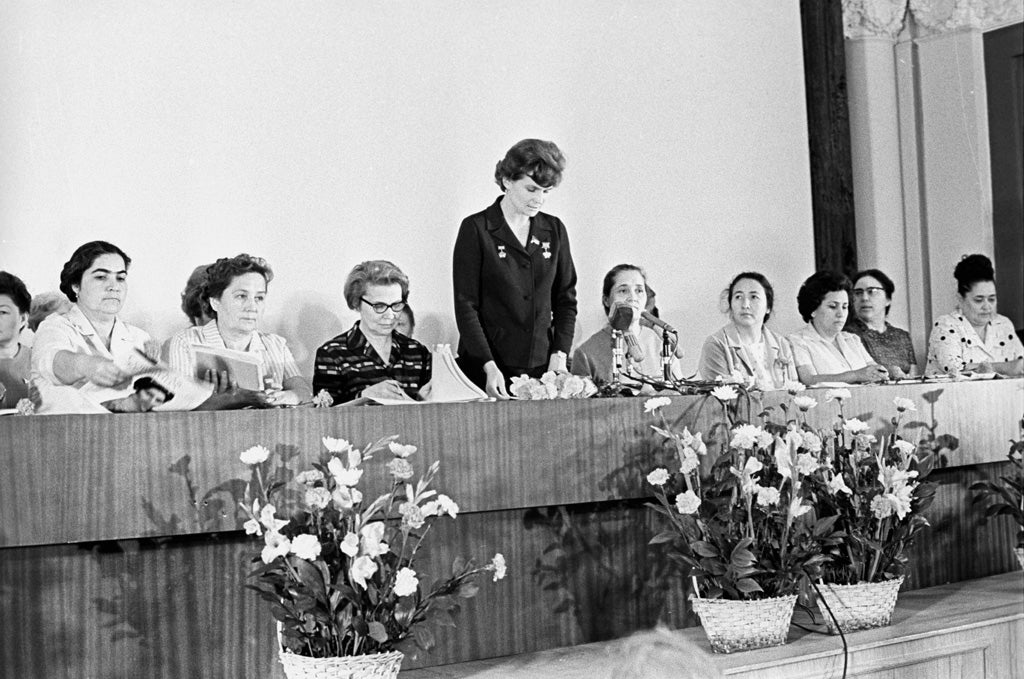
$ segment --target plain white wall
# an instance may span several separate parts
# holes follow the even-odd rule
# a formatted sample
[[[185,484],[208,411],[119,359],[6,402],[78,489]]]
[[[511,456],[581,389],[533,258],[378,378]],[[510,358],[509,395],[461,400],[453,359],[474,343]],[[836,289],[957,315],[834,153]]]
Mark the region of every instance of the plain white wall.
[[[794,297],[800,281],[814,270],[806,119],[798,3],[571,0],[557,3],[438,0],[431,2],[296,3],[259,1],[136,2],[8,0],[0,4],[0,268],[19,274],[34,293],[56,288],[60,266],[78,244],[95,238],[116,242],[133,257],[126,319],[163,338],[185,325],[178,296],[193,266],[244,251],[267,257],[275,271],[264,328],[289,336],[299,363],[309,370],[316,347],[356,320],[339,295],[344,276],[355,263],[369,258],[391,258],[410,275],[421,341],[457,341],[452,310],[451,250],[460,219],[487,206],[496,196],[492,167],[511,144],[526,136],[555,140],[569,158],[564,181],[544,208],[566,221],[580,278],[577,344],[601,326],[600,283],[607,268],[626,260],[646,267],[664,317],[681,327],[687,367],[694,368],[702,339],[723,324],[718,295],[735,271],[760,269],[776,283],[776,329],[789,332],[800,324]]]

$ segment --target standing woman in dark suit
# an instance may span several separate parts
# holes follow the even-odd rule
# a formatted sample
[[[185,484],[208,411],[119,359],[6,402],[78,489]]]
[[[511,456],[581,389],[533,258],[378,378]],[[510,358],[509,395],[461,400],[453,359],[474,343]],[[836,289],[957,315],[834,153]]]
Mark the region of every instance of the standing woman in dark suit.
[[[537,378],[547,370],[566,371],[566,354],[571,348],[577,312],[576,275],[564,224],[557,218],[539,211],[548,193],[560,184],[565,164],[564,156],[553,142],[529,139],[518,142],[496,166],[495,179],[503,194],[490,207],[463,220],[454,249],[453,273],[456,320],[460,334],[459,365],[466,374],[492,397],[508,398],[507,383],[513,377],[524,373]]]

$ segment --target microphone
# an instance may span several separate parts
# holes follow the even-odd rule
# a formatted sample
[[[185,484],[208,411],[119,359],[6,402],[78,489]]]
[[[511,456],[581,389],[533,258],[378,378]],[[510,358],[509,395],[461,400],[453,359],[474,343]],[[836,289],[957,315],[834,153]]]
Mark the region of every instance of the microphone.
[[[645,356],[644,351],[637,338],[633,333],[628,331],[623,333],[628,355],[632,361],[638,363],[643,361]]]
[[[674,334],[678,334],[677,330],[672,326],[663,320],[649,312],[645,310],[641,312],[641,323],[653,328],[656,327],[660,328],[665,332]]]
[[[634,308],[627,305],[617,305],[614,310],[610,319],[610,325],[613,330],[624,332],[628,330],[632,324],[635,312]]]
[[[678,358],[683,358],[683,351],[678,345],[678,331],[672,326],[658,317],[645,310],[641,315],[641,325],[653,328],[660,328],[663,332],[665,341],[669,341],[668,334],[674,336],[670,343],[671,346],[670,351]]]

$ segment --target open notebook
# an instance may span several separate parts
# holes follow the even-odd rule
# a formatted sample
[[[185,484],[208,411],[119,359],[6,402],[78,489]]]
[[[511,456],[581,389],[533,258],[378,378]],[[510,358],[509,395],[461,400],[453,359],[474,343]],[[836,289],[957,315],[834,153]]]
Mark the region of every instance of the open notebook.
[[[402,404],[461,402],[488,400],[487,394],[469,380],[456,363],[449,344],[439,344],[434,347],[432,362],[431,387],[430,394],[422,401],[395,399],[371,398],[371,401],[385,405]]]

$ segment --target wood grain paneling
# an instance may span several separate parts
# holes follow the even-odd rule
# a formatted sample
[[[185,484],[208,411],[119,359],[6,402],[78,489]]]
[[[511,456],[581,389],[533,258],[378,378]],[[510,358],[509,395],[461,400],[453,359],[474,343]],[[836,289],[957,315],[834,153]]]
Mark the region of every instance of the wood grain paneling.
[[[574,401],[448,404],[385,408],[351,408],[101,416],[0,417],[0,545],[10,546],[128,538],[159,534],[185,534],[236,529],[235,498],[244,487],[246,470],[237,453],[259,442],[289,457],[294,471],[319,455],[322,435],[341,436],[362,444],[392,432],[419,446],[418,466],[440,459],[442,487],[467,511],[488,511],[644,497],[641,470],[652,463],[657,438],[648,428],[655,419],[643,413],[643,398]],[[918,418],[931,434],[951,434],[963,442],[948,463],[953,466],[1000,460],[1024,410],[1024,379],[980,383],[893,386],[855,389],[845,411],[884,430],[895,395],[913,398],[919,405]],[[700,397],[675,397],[666,416],[697,431],[708,432],[721,416],[718,402]],[[380,461],[369,463],[365,482],[370,493],[382,490],[386,481]],[[822,403],[807,415],[814,426],[829,426],[835,415],[835,405]],[[788,398],[782,392],[752,398],[751,414]],[[183,475],[186,455],[192,492]],[[822,390],[809,391],[823,401]]]
[[[0,677],[130,677],[141,666],[147,667],[147,677],[255,677],[276,671],[272,620],[264,603],[242,587],[255,546],[239,533],[0,549]],[[419,570],[428,574],[443,573],[457,554],[486,560],[499,550],[506,556],[510,574],[504,581],[484,584],[478,597],[466,603],[454,630],[442,630],[434,653],[407,664],[414,667],[496,657],[622,637],[662,622],[674,627],[694,625],[682,583],[646,544],[660,518],[637,501],[608,502],[465,514],[456,521],[440,521]],[[958,490],[939,494],[930,514],[935,527],[921,535],[906,592],[937,581],[961,580],[1016,568],[1009,548],[1013,528],[1003,521],[980,526],[963,500],[965,484],[981,476],[974,472],[942,487]],[[952,524],[941,517],[965,516],[954,539],[943,536]]]
[[[0,616],[0,677],[133,677],[144,666],[148,677],[262,677],[275,664],[273,621],[263,601],[242,586],[256,545],[239,533],[0,549],[0,593],[4,615]],[[455,556],[472,556],[482,563],[501,551],[507,559],[509,575],[504,581],[484,583],[478,596],[464,604],[457,629],[440,632],[434,653],[409,662],[410,667],[534,651],[557,646],[619,637],[654,625],[659,618],[685,623],[681,595],[670,596],[669,587],[678,580],[656,581],[649,578],[654,559],[646,544],[653,530],[651,513],[634,503],[603,503],[596,505],[468,514],[455,521],[439,521],[418,570],[435,576],[448,571]]]
[[[488,585],[464,607],[458,629],[445,631],[434,654],[408,663],[412,667],[508,655],[620,637],[662,621],[675,628],[694,624],[683,582],[646,543],[662,520],[644,506],[643,476],[665,452],[650,430],[642,399],[609,399],[580,402],[436,405],[415,407],[224,413],[186,413],[145,416],[68,416],[0,419],[0,511],[0,647],[0,677],[136,677],[143,666],[147,677],[277,677],[272,619],[260,600],[242,588],[252,544],[234,529],[234,498],[245,484],[237,452],[258,442],[272,446],[297,470],[316,453],[321,435],[345,436],[360,443],[393,431],[419,446],[417,466],[441,459],[440,488],[456,499],[464,511],[456,522],[440,521],[421,570],[442,573],[457,554],[488,559],[498,550],[508,558],[509,579]],[[1013,526],[1004,518],[983,524],[970,505],[969,484],[1005,472],[1006,462],[974,462],[1003,459],[1022,409],[1023,380],[932,386],[902,386],[855,390],[845,410],[883,428],[896,395],[913,398],[932,433],[957,435],[962,443],[935,477],[941,483],[928,516],[933,526],[914,545],[907,590],[1013,570]],[[706,432],[721,413],[718,401],[678,396],[666,410],[668,418]],[[829,425],[835,405],[822,403],[809,414],[816,427]],[[771,394],[750,403],[750,414],[779,402],[785,395]],[[379,461],[368,464],[367,485],[384,483]]]

